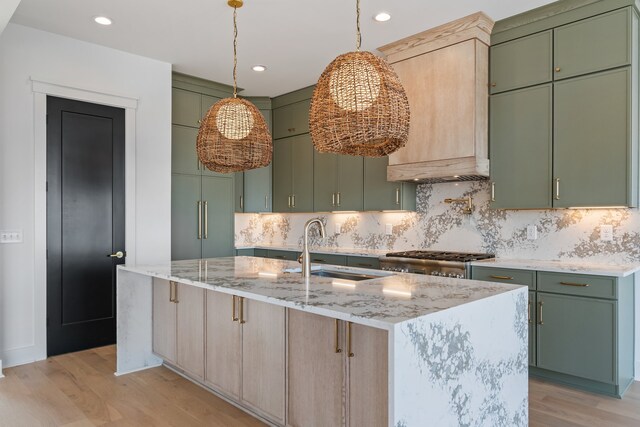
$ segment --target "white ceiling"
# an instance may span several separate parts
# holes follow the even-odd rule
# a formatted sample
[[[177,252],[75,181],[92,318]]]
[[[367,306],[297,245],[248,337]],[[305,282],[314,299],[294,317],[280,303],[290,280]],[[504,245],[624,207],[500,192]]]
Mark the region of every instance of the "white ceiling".
[[[226,0],[22,0],[11,21],[24,25],[172,63],[176,71],[228,84],[232,83],[232,9],[226,5]],[[276,96],[314,83],[328,63],[339,54],[355,49],[355,0],[246,0],[244,7],[238,10],[239,41],[238,84],[245,89],[244,95]],[[497,20],[552,2],[547,0],[361,0],[362,48],[369,50],[481,10]],[[105,27],[94,24],[92,17],[103,14],[113,20],[113,26]],[[392,14],[392,19],[385,23],[374,22],[373,16],[382,10]],[[253,64],[265,64],[269,69],[259,74],[251,70]]]

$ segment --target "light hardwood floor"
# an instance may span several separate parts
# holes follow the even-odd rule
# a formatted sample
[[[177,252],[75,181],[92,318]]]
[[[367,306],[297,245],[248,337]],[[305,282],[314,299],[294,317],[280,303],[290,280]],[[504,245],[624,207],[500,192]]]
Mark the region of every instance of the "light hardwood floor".
[[[264,426],[260,422],[219,398],[163,367],[151,369],[119,377],[113,375],[115,367],[115,346],[111,346],[51,358],[47,360],[4,370],[6,377],[0,381],[0,426],[15,427],[55,426],[78,427],[103,425],[108,426],[198,426],[229,427]],[[640,426],[640,383],[635,383],[622,400],[595,395],[536,380],[530,380],[530,426],[561,427],[588,426],[616,427],[621,426]]]

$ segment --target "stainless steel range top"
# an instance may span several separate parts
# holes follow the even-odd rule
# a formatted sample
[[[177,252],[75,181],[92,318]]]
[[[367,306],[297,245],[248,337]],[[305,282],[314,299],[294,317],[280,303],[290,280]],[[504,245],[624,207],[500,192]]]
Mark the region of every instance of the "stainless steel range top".
[[[380,257],[380,264],[382,269],[389,271],[405,272],[438,276],[460,278],[469,278],[469,263],[473,261],[494,258],[494,254],[450,252],[440,251],[427,251],[415,250],[409,251],[389,253],[385,256]]]

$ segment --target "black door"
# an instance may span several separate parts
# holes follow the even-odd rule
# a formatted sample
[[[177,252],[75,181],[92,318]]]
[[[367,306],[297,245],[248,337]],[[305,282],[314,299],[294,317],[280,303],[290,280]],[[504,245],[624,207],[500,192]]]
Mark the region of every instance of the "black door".
[[[116,265],[124,262],[124,258],[110,257],[119,251],[125,252],[125,195],[124,182],[125,114],[123,109],[52,97],[47,97],[47,348],[48,356],[116,343]]]

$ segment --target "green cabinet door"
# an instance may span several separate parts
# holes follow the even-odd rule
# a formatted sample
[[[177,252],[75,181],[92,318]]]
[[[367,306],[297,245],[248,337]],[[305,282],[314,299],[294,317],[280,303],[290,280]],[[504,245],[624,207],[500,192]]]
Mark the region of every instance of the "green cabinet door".
[[[552,120],[553,89],[550,83],[540,86],[490,96],[490,145],[492,192],[491,208],[551,208]]]
[[[337,158],[338,162],[338,174],[337,181],[338,185],[337,189],[338,191],[336,199],[337,208],[333,210],[344,211],[363,211],[363,197],[364,161],[362,156],[339,155]]]
[[[635,206],[637,199],[631,196],[633,183],[632,160],[631,122],[638,119],[631,117],[631,68],[623,68],[612,71],[589,75],[555,83],[554,92],[554,180],[554,207],[625,206]]]
[[[273,110],[273,137],[276,139],[303,134],[309,132],[309,115],[310,99],[282,106]]]
[[[201,107],[200,118],[203,119],[206,115],[211,107],[222,98],[206,95],[201,95]]]
[[[548,82],[553,79],[553,57],[552,53],[553,43],[553,35],[552,30],[546,31],[492,46],[490,50],[490,90],[491,94]]]
[[[554,30],[554,57],[555,79],[561,79],[631,64],[633,51],[632,34],[632,8],[628,7],[559,27]]]
[[[303,134],[293,138],[292,149],[292,212],[313,212],[313,176],[314,178],[313,158],[314,148],[309,134]]]
[[[202,176],[203,229],[202,242],[202,258],[220,257],[233,255],[235,251],[234,246],[234,221],[233,190],[234,180],[231,178],[207,177]]]
[[[237,213],[241,213],[245,212],[244,182],[244,172],[236,172],[234,175],[234,211]]]
[[[337,205],[336,196],[338,185],[337,181],[338,175],[338,155],[331,153],[320,153],[314,150],[313,156],[314,160],[313,168],[314,174],[313,182],[314,206],[313,210],[316,212],[327,212],[337,210]]]
[[[199,127],[199,121],[201,117],[201,94],[177,88],[172,88],[172,123],[192,127]]]
[[[172,125],[172,172],[175,173],[201,175],[201,166],[198,160],[196,149],[196,141],[198,130],[197,128],[188,127],[176,125]]]
[[[536,299],[536,292],[529,291],[528,296],[528,361],[530,366],[536,366]]]
[[[408,183],[391,182],[387,181],[387,175],[388,157],[384,157],[365,157],[363,161],[364,174],[363,195],[363,210],[368,211],[399,210],[416,210],[416,184]]]
[[[273,166],[273,187],[272,191],[273,197],[273,212],[289,212],[291,208],[291,194],[293,185],[292,180],[292,169],[293,165],[292,156],[292,150],[293,138],[286,138],[274,141]]]
[[[244,175],[245,197],[244,201],[245,207],[245,212],[252,213],[272,212],[272,198],[271,194],[272,180],[272,168],[271,164],[265,167],[246,171]]]
[[[538,292],[537,299],[537,367],[610,384],[615,384],[616,344],[616,331],[617,302],[590,298],[558,295]]]
[[[174,174],[172,177],[172,188],[171,219],[172,223],[171,234],[172,259],[176,260],[185,259],[196,259],[201,258],[201,240],[198,236],[198,203],[201,199],[201,177],[198,175],[182,175]]]

